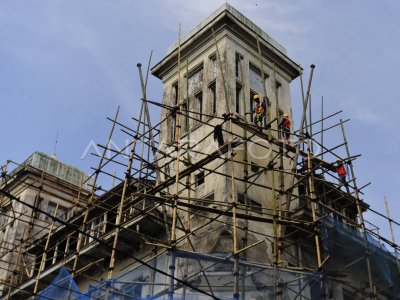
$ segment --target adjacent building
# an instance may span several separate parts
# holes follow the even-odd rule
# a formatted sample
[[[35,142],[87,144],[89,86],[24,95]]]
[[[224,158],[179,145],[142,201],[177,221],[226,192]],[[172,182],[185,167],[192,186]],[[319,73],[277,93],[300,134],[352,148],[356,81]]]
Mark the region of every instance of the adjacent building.
[[[2,193],[0,197],[1,204],[0,225],[0,270],[1,292],[7,294],[10,286],[18,285],[31,276],[40,263],[37,258],[28,253],[27,245],[33,245],[35,241],[48,234],[53,222],[51,214],[63,220],[67,220],[82,209],[88,199],[91,181],[87,181],[88,175],[74,167],[66,164],[51,156],[40,152],[35,152],[20,165],[2,179],[1,188],[17,199],[11,199]],[[52,262],[53,257],[47,256],[46,265]],[[61,225],[56,223],[54,227]]]

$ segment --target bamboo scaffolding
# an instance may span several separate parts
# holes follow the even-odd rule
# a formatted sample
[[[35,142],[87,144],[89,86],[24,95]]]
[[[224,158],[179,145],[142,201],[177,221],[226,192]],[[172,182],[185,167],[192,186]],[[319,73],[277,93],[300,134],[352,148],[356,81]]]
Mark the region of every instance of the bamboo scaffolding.
[[[356,158],[350,156],[343,126],[344,121],[330,127],[324,128],[324,121],[332,116],[325,116],[321,107],[321,120],[315,121],[311,120],[311,105],[308,106],[309,112],[302,120],[299,143],[295,147],[286,145],[280,141],[280,131],[276,130],[278,138],[273,137],[274,130],[270,128],[267,134],[263,132],[239,117],[231,114],[228,90],[224,83],[224,90],[228,111],[227,117],[214,119],[229,123],[223,131],[230,135],[230,141],[213,153],[194,148],[201,142],[190,143],[190,130],[188,130],[188,145],[180,141],[182,119],[185,115],[186,129],[190,118],[204,125],[212,126],[200,118],[192,117],[198,113],[189,110],[189,94],[186,90],[187,101],[183,110],[184,102],[179,95],[177,117],[176,136],[177,148],[168,153],[156,148],[160,146],[154,138],[159,132],[158,127],[164,120],[155,126],[151,126],[149,110],[147,104],[152,102],[146,100],[145,83],[141,78],[143,115],[135,120],[139,129],[135,131],[114,119],[113,126],[120,125],[127,134],[137,138],[129,145],[132,149],[138,141],[142,143],[140,152],[129,155],[131,165],[129,169],[131,180],[135,175],[140,179],[122,185],[123,191],[109,192],[111,196],[123,198],[119,203],[110,205],[108,202],[94,203],[82,210],[83,217],[88,212],[84,223],[88,224],[96,218],[88,215],[95,209],[103,215],[118,209],[118,215],[107,220],[104,224],[117,226],[107,233],[118,237],[121,230],[138,234],[144,240],[162,247],[170,247],[168,251],[172,254],[170,266],[176,267],[176,257],[185,257],[182,251],[195,256],[200,267],[198,273],[206,278],[207,284],[197,286],[200,290],[209,292],[210,297],[216,299],[213,289],[219,287],[207,278],[206,269],[202,263],[205,254],[197,253],[191,238],[195,234],[206,230],[207,226],[214,223],[234,229],[232,256],[223,259],[233,264],[234,272],[232,280],[235,299],[244,299],[246,294],[245,278],[254,273],[246,273],[246,266],[257,266],[257,264],[243,261],[238,254],[246,255],[247,250],[258,245],[260,241],[248,245],[247,238],[248,233],[264,235],[266,239],[274,243],[274,264],[262,267],[276,272],[275,281],[271,286],[279,298],[284,288],[296,294],[296,298],[307,299],[302,292],[307,286],[299,272],[296,285],[286,282],[284,286],[276,274],[288,271],[280,263],[284,254],[289,258],[292,254],[287,250],[295,246],[301,254],[300,248],[309,246],[308,240],[314,238],[317,251],[317,265],[304,262],[301,257],[296,258],[301,269],[315,272],[322,268],[328,258],[322,259],[319,243],[319,235],[314,229],[327,215],[316,215],[319,210],[341,218],[351,227],[373,236],[394,248],[396,258],[399,247],[395,243],[392,226],[400,224],[388,216],[384,218],[389,221],[393,241],[383,238],[380,233],[364,227],[368,221],[363,219],[362,214],[363,207],[359,198],[361,188],[357,188],[353,169],[351,182],[355,193],[354,198],[341,192],[337,185],[314,175],[315,171],[322,172],[317,176],[327,174],[329,178],[337,179],[332,164],[324,160],[324,154],[338,156],[335,152],[339,147],[346,146],[347,158],[352,169],[352,160]],[[190,174],[198,170],[205,171],[205,177],[213,174],[224,177],[229,180],[232,193],[232,202],[195,198],[192,194],[196,181],[192,183]],[[270,143],[269,147],[259,144],[263,149],[276,148],[270,158],[272,164],[267,166],[259,166],[261,170],[250,175],[247,151],[249,144],[258,145],[251,137],[260,137]],[[290,200],[302,198],[311,203],[312,221],[303,221],[294,217],[291,209],[283,209],[285,204],[281,199],[299,185],[307,185],[306,196],[292,194]],[[12,251],[20,251],[25,247],[35,247],[41,251],[41,261],[30,264],[42,270],[42,264],[48,262],[50,258],[45,257],[45,252],[56,251],[56,245],[52,239],[52,232],[58,231],[57,218],[52,218],[53,222],[47,226],[43,226],[43,230],[50,229],[46,239],[42,239],[37,246],[25,240],[23,244],[11,243]],[[147,216],[155,222],[171,229],[169,246],[160,241],[131,229],[132,224],[139,226],[140,219]],[[259,187],[274,194],[272,207],[262,207],[260,212],[254,213],[248,199],[247,193],[250,186]],[[112,159],[100,156],[101,161],[95,171],[95,182],[93,189],[103,190],[96,186],[97,176],[103,174],[115,179],[119,178],[116,173],[112,174],[103,168],[108,164],[119,164],[119,158],[126,157],[125,150],[115,150]],[[185,260],[184,281],[179,281],[175,274],[170,272],[166,290],[171,300],[175,290],[182,287],[186,296],[187,281],[196,277],[188,272],[188,264]],[[324,132],[339,125],[342,127],[345,143],[328,149],[324,147]],[[344,212],[348,207],[344,204],[339,211],[331,206],[341,201],[355,201],[360,219],[360,224],[349,218]],[[78,234],[78,240],[84,236],[93,238],[94,242],[106,248],[104,237],[98,238],[93,232],[83,233],[85,227],[73,225],[70,230]],[[270,224],[276,227],[273,236],[269,236],[264,233],[248,229],[250,222]],[[259,179],[263,171],[279,175],[279,189]],[[294,167],[284,171],[282,149],[288,150],[291,159],[295,158]],[[245,204],[239,203],[235,193],[236,183],[244,183]],[[93,261],[72,270],[75,277],[97,264]],[[37,293],[40,279],[41,285],[48,283],[42,275],[35,273],[33,296]],[[302,165],[296,160],[300,157],[307,158],[307,174],[299,174],[296,168]],[[315,134],[307,137],[308,150],[304,151],[299,148],[302,137],[308,129]],[[175,176],[169,178],[162,168],[173,163],[177,165]],[[244,144],[244,159],[234,159],[234,148]],[[311,143],[320,144],[324,152],[314,156],[310,155]],[[240,66],[242,91],[242,105],[245,112],[245,83],[243,73],[243,66]],[[206,220],[205,224],[193,229],[190,222],[192,216]],[[13,278],[7,285],[11,297],[19,287]],[[135,214],[125,217],[125,207],[143,205],[143,209],[135,207]],[[124,187],[137,185],[137,192],[131,195],[124,195]],[[285,174],[297,180],[285,188],[282,177]],[[111,259],[121,253],[115,240],[111,248]],[[372,283],[369,294],[372,300],[381,291]],[[328,190],[318,194],[315,185],[322,184],[325,189],[325,183],[330,185]],[[74,261],[83,254],[82,250],[89,245],[82,245],[72,257]],[[66,264],[69,253],[64,249],[57,252]],[[307,234],[300,243],[291,238],[300,232]],[[237,238],[238,230],[245,232],[245,239],[240,246]],[[307,100],[310,96],[311,74],[303,109],[307,109]],[[153,270],[153,279],[158,271],[156,262],[147,265]],[[275,85],[276,115],[279,116],[279,101]],[[199,154],[201,158],[198,162],[191,162],[191,153]],[[225,82],[222,60],[219,60],[221,78]],[[311,127],[321,122],[321,132],[316,132]],[[14,219],[23,221],[23,214],[14,213]],[[238,168],[243,169],[244,177],[233,173]],[[222,172],[219,168],[230,165],[230,172]],[[286,236],[283,231],[283,227],[294,229]],[[233,125],[242,128],[241,134],[234,132]],[[163,206],[163,217],[155,213]],[[321,203],[319,199],[329,199],[333,199],[328,203]],[[90,199],[76,202],[88,204],[94,199]],[[321,134],[321,142],[315,141],[316,134]],[[216,161],[216,167],[208,167],[209,162]],[[167,218],[167,206],[171,215],[173,220]],[[186,80],[188,80],[188,62],[186,62]],[[356,260],[349,263],[347,269],[356,264]],[[239,226],[238,221],[243,219],[245,226]],[[202,142],[210,137],[212,131],[202,139]],[[113,274],[110,259],[109,276]],[[15,272],[16,276],[24,274],[22,270]],[[263,77],[263,64],[261,56],[260,64]],[[276,82],[275,68],[273,64],[273,77]],[[145,207],[145,203],[153,203],[150,207]],[[64,236],[64,240],[69,240],[72,236]],[[107,144],[102,150],[110,150]],[[157,180],[149,184],[145,180]],[[180,94],[182,86],[178,82]],[[170,187],[175,185],[175,189],[170,191]],[[164,104],[166,109],[174,110]],[[70,226],[61,222],[61,226]],[[216,261],[216,257],[207,257]],[[215,42],[218,51],[217,42],[214,34]],[[336,199],[331,198],[339,193]],[[227,216],[227,220],[220,217]],[[129,162],[126,166],[128,172]]]
[[[89,199],[87,207],[84,213],[83,221],[82,223],[81,230],[84,231],[87,223],[87,220],[89,212],[89,206],[94,199],[96,189],[96,185],[99,173],[100,172],[95,172],[95,178],[94,176],[93,186],[90,198]],[[74,278],[77,267],[79,255],[80,249],[81,251],[82,238],[82,234],[79,234],[76,249],[76,253],[74,259],[73,265],[72,272],[71,276]],[[115,123],[113,123],[106,144],[106,148],[108,148],[108,146],[111,141],[115,126]],[[102,157],[99,161],[98,167],[97,169],[99,170],[105,156],[107,150],[105,148],[102,153]],[[118,117],[120,107],[118,106],[116,114],[114,120],[116,121]]]
[[[357,188],[356,181],[354,181],[354,196],[355,202],[360,220],[361,229],[363,234],[366,252],[365,254],[366,256],[366,261],[368,274],[369,284],[370,293],[369,296],[371,300],[375,300],[376,296],[374,292],[374,286],[372,277],[370,260],[368,250],[368,240],[367,238],[365,226],[363,214],[359,201],[358,190]],[[343,138],[346,148],[347,157],[350,158],[350,152],[344,127],[342,120],[340,120]],[[353,166],[351,162],[350,162],[349,166],[350,166],[351,175],[353,179],[356,178],[355,175]]]

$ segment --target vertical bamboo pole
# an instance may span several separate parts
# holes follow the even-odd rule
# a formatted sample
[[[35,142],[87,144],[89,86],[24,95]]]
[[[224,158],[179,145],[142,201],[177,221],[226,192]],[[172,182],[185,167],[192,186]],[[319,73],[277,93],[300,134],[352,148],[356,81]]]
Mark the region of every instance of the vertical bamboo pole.
[[[309,80],[308,84],[306,97],[303,101],[303,109],[302,116],[300,124],[300,129],[298,142],[296,146],[296,151],[293,163],[292,173],[296,173],[297,169],[297,162],[300,152],[299,153],[301,141],[304,136],[304,125],[306,121],[306,115],[310,92],[314,69],[315,69],[315,65],[311,64],[311,71]],[[287,193],[286,208],[284,209],[288,210],[290,209],[291,197],[293,191],[291,187]],[[292,176],[292,178],[291,182],[289,186],[292,187],[294,184],[295,176]],[[301,67],[299,65],[300,71],[301,74],[302,72]]]
[[[317,220],[316,212],[317,208],[317,202],[316,204],[317,198],[315,193],[314,182],[314,178],[313,174],[311,170],[313,169],[310,150],[309,149],[307,158],[308,164],[307,163],[308,168],[308,172],[309,194],[309,198],[311,201],[312,216],[314,224]],[[318,269],[320,268],[322,264],[321,253],[320,249],[319,236],[317,232],[316,232],[314,236],[316,248],[317,257]]]
[[[303,107],[305,104],[306,100],[304,92],[303,76],[303,72],[300,66],[299,65],[300,81],[301,91]],[[307,116],[304,120],[305,132],[308,133],[308,127]],[[302,148],[303,152],[305,150],[304,143],[302,143]],[[299,140],[300,142],[300,137]]]
[[[94,178],[92,190],[84,214],[81,230],[85,232],[85,227],[88,220],[88,216],[90,208],[90,205],[93,200],[95,196],[97,179],[100,172],[99,172],[102,166],[104,158],[111,140],[113,132],[115,127],[116,121],[118,117],[120,106],[118,106],[116,114],[104,149],[98,165],[97,170],[95,173]],[[82,240],[83,236],[82,233],[79,233],[77,243],[71,275],[73,279],[74,278],[75,274],[82,245]]]
[[[312,96],[310,93],[309,100],[309,129],[309,133],[311,137],[310,148],[311,146],[311,152],[315,153],[314,152],[314,147],[312,139],[313,134],[312,125]]]
[[[342,119],[340,119],[341,128],[346,150],[347,155],[349,163],[351,174],[353,179],[354,187],[354,195],[356,207],[359,215],[361,229],[363,234],[366,253],[366,259],[368,275],[370,292],[370,299],[375,300],[376,298],[373,287],[374,286],[372,278],[371,266],[369,257],[368,242],[367,236],[363,214],[360,203],[356,181],[354,170],[350,157],[351,157],[349,148],[345,132],[344,125]]]
[[[38,273],[36,278],[34,287],[33,294],[35,296],[37,295],[37,291],[39,286],[40,278],[42,270],[45,268],[45,264],[47,257],[47,252],[54,225],[54,218],[51,224],[47,237],[44,249],[42,254],[41,261],[39,267]],[[56,217],[59,206],[59,204],[57,204],[54,214],[54,217]]]
[[[41,177],[40,179],[38,191],[36,195],[35,202],[35,204],[34,204],[36,208],[40,203],[40,198],[43,187],[44,171],[43,169],[42,171]],[[35,220],[37,216],[37,212],[36,210],[32,210],[32,212],[29,224],[29,229],[27,235],[27,241],[29,240],[32,232]]]
[[[176,235],[177,213],[177,201],[179,190],[180,153],[181,149],[180,141],[181,127],[182,102],[181,97],[181,24],[179,24],[178,39],[178,68],[177,72],[178,80],[177,93],[178,93],[177,97],[179,106],[176,117],[176,122],[175,135],[176,139],[175,142],[177,151],[175,165],[175,195],[173,205],[171,233],[171,241],[170,241],[172,248],[170,251],[171,258],[171,262],[169,268],[170,272],[170,276],[168,295],[168,300],[173,300],[174,296],[174,280],[176,264],[176,258],[174,253],[174,249],[176,246]]]
[[[396,243],[393,229],[392,222],[392,218],[391,220],[388,204],[387,198],[388,197],[384,196],[384,200],[386,208],[387,215],[390,228],[391,233],[392,241],[394,245],[393,246],[395,254],[398,271],[400,274],[400,267],[397,250],[396,245],[395,247]]]
[[[188,79],[189,75],[188,68],[188,60],[186,60],[186,96],[185,117],[185,124],[187,132],[187,148],[188,146],[187,155],[187,160],[190,164],[191,160],[191,156],[190,154],[191,148],[191,144],[190,137],[191,139],[191,134],[189,126],[189,108],[190,104],[189,89],[189,83]],[[188,199],[189,204],[191,202],[190,197],[191,199],[191,175],[186,176],[186,187],[188,195]],[[191,228],[191,213],[190,209],[188,209],[187,216],[188,219],[187,224],[187,228],[190,232]],[[190,248],[190,235],[188,235],[187,239],[188,241],[186,245],[187,245],[187,250],[191,249]]]
[[[233,273],[234,279],[234,284],[233,299],[239,299],[240,296],[239,287],[240,271],[238,250],[237,231],[237,216],[236,218],[237,210],[237,199],[235,190],[234,175],[234,168],[233,153],[231,153],[231,183],[232,205],[233,205],[232,212],[233,238],[233,245],[234,265],[234,269]],[[226,107],[228,111],[229,116],[231,116],[232,112],[231,106],[232,104],[231,98],[229,97],[227,84],[223,68],[220,54],[215,34],[214,29],[212,29],[215,46],[216,47],[217,59],[219,65],[221,76],[223,80],[223,84],[224,90]],[[229,117],[229,123],[230,139],[232,140],[233,135],[232,128],[232,121]]]
[[[279,121],[279,108],[280,110],[279,100],[278,89],[276,77],[276,71],[275,64],[273,64],[273,69],[274,87],[276,103],[276,116]],[[284,170],[283,151],[285,149],[280,149],[280,163],[279,170],[280,168],[279,179],[280,183],[279,181],[280,190],[283,191],[284,189],[284,177],[283,168]],[[278,225],[277,236],[277,261],[280,262],[281,260],[282,253],[281,252],[281,245],[280,241],[283,235],[283,229],[282,225]],[[282,216],[282,203],[281,194],[279,194],[279,207],[278,218],[280,219]],[[279,127],[278,130],[278,138],[281,139],[283,134],[279,131]]]
[[[273,246],[273,251],[274,263],[273,261],[274,268],[275,288],[275,292],[277,299],[281,299],[281,294],[279,286],[278,262],[277,237],[277,213],[276,209],[277,207],[276,203],[275,182],[275,173],[273,167],[271,170],[272,192],[273,219],[273,231],[274,239]],[[264,73],[264,69],[261,49],[258,34],[256,37],[258,52],[260,68],[261,75],[264,92],[264,97],[268,99],[266,86]],[[272,161],[273,157],[272,145],[270,143],[269,159],[269,163],[273,162]],[[268,121],[271,120],[271,110],[267,102],[268,114]],[[268,131],[268,135],[271,140],[272,134],[271,126]],[[266,190],[267,196],[268,198],[268,190]],[[267,173],[265,177],[267,181]]]
[[[12,289],[14,286],[13,281],[14,283],[15,274],[19,273],[18,268],[18,263],[20,259],[22,247],[22,240],[19,245],[19,246],[16,263],[15,266],[15,270],[16,272],[12,274],[11,281],[10,279],[10,284],[7,296],[7,299],[10,299],[10,296]],[[26,228],[25,226],[22,237],[23,236],[24,238]]]
[[[116,174],[116,170],[114,170],[114,176],[112,182],[112,190],[115,186],[115,180]]]
[[[149,136],[153,157],[154,161],[156,161],[157,153],[157,148],[154,141],[153,129],[152,125],[148,106],[147,101],[143,101],[144,108],[144,112],[147,119],[147,122],[149,130]],[[137,65],[139,71],[139,75],[141,83],[142,92],[142,96],[144,100],[147,100],[147,83],[153,51],[151,51],[149,59],[147,71],[146,75],[146,79],[144,81],[140,62]],[[165,204],[163,202],[162,206],[162,210],[166,232],[170,239],[170,231],[168,226],[167,213]],[[157,167],[156,170],[157,180],[161,180],[160,173],[159,169]]]
[[[189,86],[188,79],[189,75],[188,68],[188,59],[186,59],[186,94],[185,117],[185,127],[187,131],[187,160],[190,164],[191,160],[191,156],[190,153],[191,149],[190,142],[190,136],[189,119],[188,115],[189,111],[190,100],[189,93]],[[188,203],[191,203],[191,174],[186,176],[186,187],[187,191]],[[191,229],[191,211],[189,208],[187,211],[187,229],[189,233]],[[190,234],[186,234],[186,239],[187,241],[185,246],[186,251],[190,251]],[[188,268],[189,266],[187,258],[185,261],[184,274],[184,280],[188,275]],[[187,287],[186,284],[183,288],[183,294],[182,298],[185,300]]]
[[[324,160],[324,153],[323,149],[324,145],[324,98],[322,95],[321,102],[321,139],[320,143],[321,147],[321,160]],[[325,196],[326,192],[325,185],[323,185],[323,195],[321,200],[325,203]]]
[[[245,204],[245,214],[248,214],[249,201],[248,194],[248,182],[249,170],[248,163],[249,165],[248,151],[247,134],[247,130],[243,128],[244,146],[244,176],[245,180],[244,185],[245,192],[243,196]],[[245,87],[246,88],[244,77],[243,67],[242,60],[239,56],[239,62],[240,72],[242,87],[242,109],[244,120],[247,123],[246,107]],[[245,223],[244,237],[245,236],[242,247],[245,248],[248,244],[248,231],[249,223],[246,218]],[[246,267],[243,267],[242,286],[242,294],[241,299],[245,300],[245,285]],[[242,256],[247,257],[247,251],[244,251]]]
[[[322,95],[321,102],[321,131],[320,129],[321,135],[321,147],[323,147],[324,143],[324,98]],[[321,160],[325,159],[324,158],[323,148],[321,149],[322,153],[321,156]]]
[[[140,123],[142,120],[144,109],[144,101],[142,101],[141,109],[140,112],[139,121],[136,128],[134,140],[132,146],[130,153],[124,180],[123,186],[120,203],[118,207],[117,217],[115,223],[115,232],[112,249],[109,266],[108,271],[107,279],[112,279],[113,272],[115,265],[115,260],[116,250],[118,246],[119,235],[120,231],[120,224],[122,219],[125,200],[126,193],[128,187],[131,182],[131,170],[137,142],[138,138],[137,139],[140,128]],[[144,117],[143,120],[144,122]]]

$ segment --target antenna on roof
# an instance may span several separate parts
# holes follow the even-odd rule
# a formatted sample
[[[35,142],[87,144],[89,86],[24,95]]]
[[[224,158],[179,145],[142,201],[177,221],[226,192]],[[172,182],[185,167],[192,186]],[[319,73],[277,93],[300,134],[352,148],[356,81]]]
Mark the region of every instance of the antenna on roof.
[[[52,158],[57,158],[56,154],[58,141],[58,131],[57,131],[55,143],[53,153],[51,155]]]

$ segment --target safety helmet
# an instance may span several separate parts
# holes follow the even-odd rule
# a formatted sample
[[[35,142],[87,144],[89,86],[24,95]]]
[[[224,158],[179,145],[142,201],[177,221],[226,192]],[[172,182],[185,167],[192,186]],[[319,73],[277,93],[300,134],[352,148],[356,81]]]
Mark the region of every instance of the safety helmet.
[[[253,100],[261,99],[259,98],[261,97],[257,94],[255,94],[253,98]]]
[[[344,161],[342,159],[338,158],[337,161],[338,163],[342,163]]]
[[[290,116],[286,113],[282,116],[287,117],[288,117]]]

